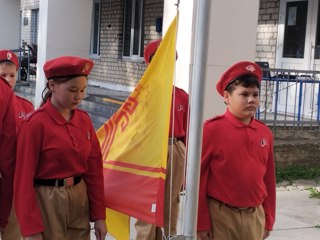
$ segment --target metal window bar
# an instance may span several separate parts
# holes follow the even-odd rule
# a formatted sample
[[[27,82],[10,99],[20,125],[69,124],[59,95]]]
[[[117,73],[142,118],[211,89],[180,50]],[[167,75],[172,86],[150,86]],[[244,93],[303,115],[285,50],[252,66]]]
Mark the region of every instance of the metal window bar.
[[[256,117],[258,119],[273,127],[280,126],[296,128],[309,127],[315,126],[319,128],[320,124],[320,111],[319,107],[320,101],[320,71],[291,70],[285,69],[261,68],[269,74],[264,74],[260,92],[260,99],[261,105],[257,112]]]

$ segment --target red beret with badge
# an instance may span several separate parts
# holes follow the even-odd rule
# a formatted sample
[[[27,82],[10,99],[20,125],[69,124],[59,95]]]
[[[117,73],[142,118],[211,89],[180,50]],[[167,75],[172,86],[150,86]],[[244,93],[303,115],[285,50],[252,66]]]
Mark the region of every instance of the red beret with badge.
[[[51,60],[49,60],[44,64],[43,68],[45,75],[48,80],[54,78],[74,77],[77,76],[88,76],[90,73],[94,65],[93,61],[89,59],[82,58],[74,56],[62,56]]]
[[[222,96],[228,85],[232,82],[236,80],[240,77],[245,75],[249,75],[255,77],[261,84],[262,76],[262,71],[260,67],[260,66],[253,62],[246,61],[242,61],[235,64],[225,71],[216,85],[216,88],[219,94]]]
[[[13,63],[16,67],[16,70],[18,70],[19,66],[19,62],[18,58],[15,53],[9,50],[0,50],[0,63],[3,62],[9,62]]]

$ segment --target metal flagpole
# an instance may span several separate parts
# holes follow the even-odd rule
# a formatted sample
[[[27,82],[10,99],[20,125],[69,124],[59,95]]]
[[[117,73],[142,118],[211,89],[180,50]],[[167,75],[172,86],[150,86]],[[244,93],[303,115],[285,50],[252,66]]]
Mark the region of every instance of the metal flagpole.
[[[210,0],[197,0],[195,6],[194,18],[195,22],[194,28],[195,32],[192,70],[192,76],[190,96],[190,119],[187,154],[188,158],[186,179],[185,212],[185,217],[183,227],[183,236],[187,239],[196,239],[196,233],[198,202],[200,167],[202,135],[203,113],[203,100],[205,80],[207,51],[209,15],[210,5]]]

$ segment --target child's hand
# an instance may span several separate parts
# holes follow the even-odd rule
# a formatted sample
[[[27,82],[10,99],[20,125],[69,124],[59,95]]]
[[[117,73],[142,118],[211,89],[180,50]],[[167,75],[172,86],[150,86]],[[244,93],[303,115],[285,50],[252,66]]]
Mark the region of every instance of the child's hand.
[[[200,231],[198,232],[197,233],[197,240],[213,240],[212,231]]]
[[[270,235],[270,231],[266,229],[265,228],[263,239],[265,239],[269,237]]]
[[[107,231],[106,224],[104,220],[96,220],[95,223],[95,227],[94,225],[95,231],[95,235],[97,240],[104,240],[107,233]]]

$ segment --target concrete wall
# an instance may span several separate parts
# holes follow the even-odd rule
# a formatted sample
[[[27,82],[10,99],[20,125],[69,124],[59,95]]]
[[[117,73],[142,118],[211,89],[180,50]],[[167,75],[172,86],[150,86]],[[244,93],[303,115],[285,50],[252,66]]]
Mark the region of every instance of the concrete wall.
[[[20,46],[19,42],[20,30],[20,0],[0,0],[0,23],[2,24],[1,31],[0,45],[0,49],[16,49]]]
[[[297,166],[311,167],[312,166],[320,166],[320,131],[318,127],[313,128],[307,127],[302,128],[302,127],[276,127],[271,129],[273,130],[275,142],[274,143],[274,151],[276,166],[281,167],[287,167],[292,165]]]

